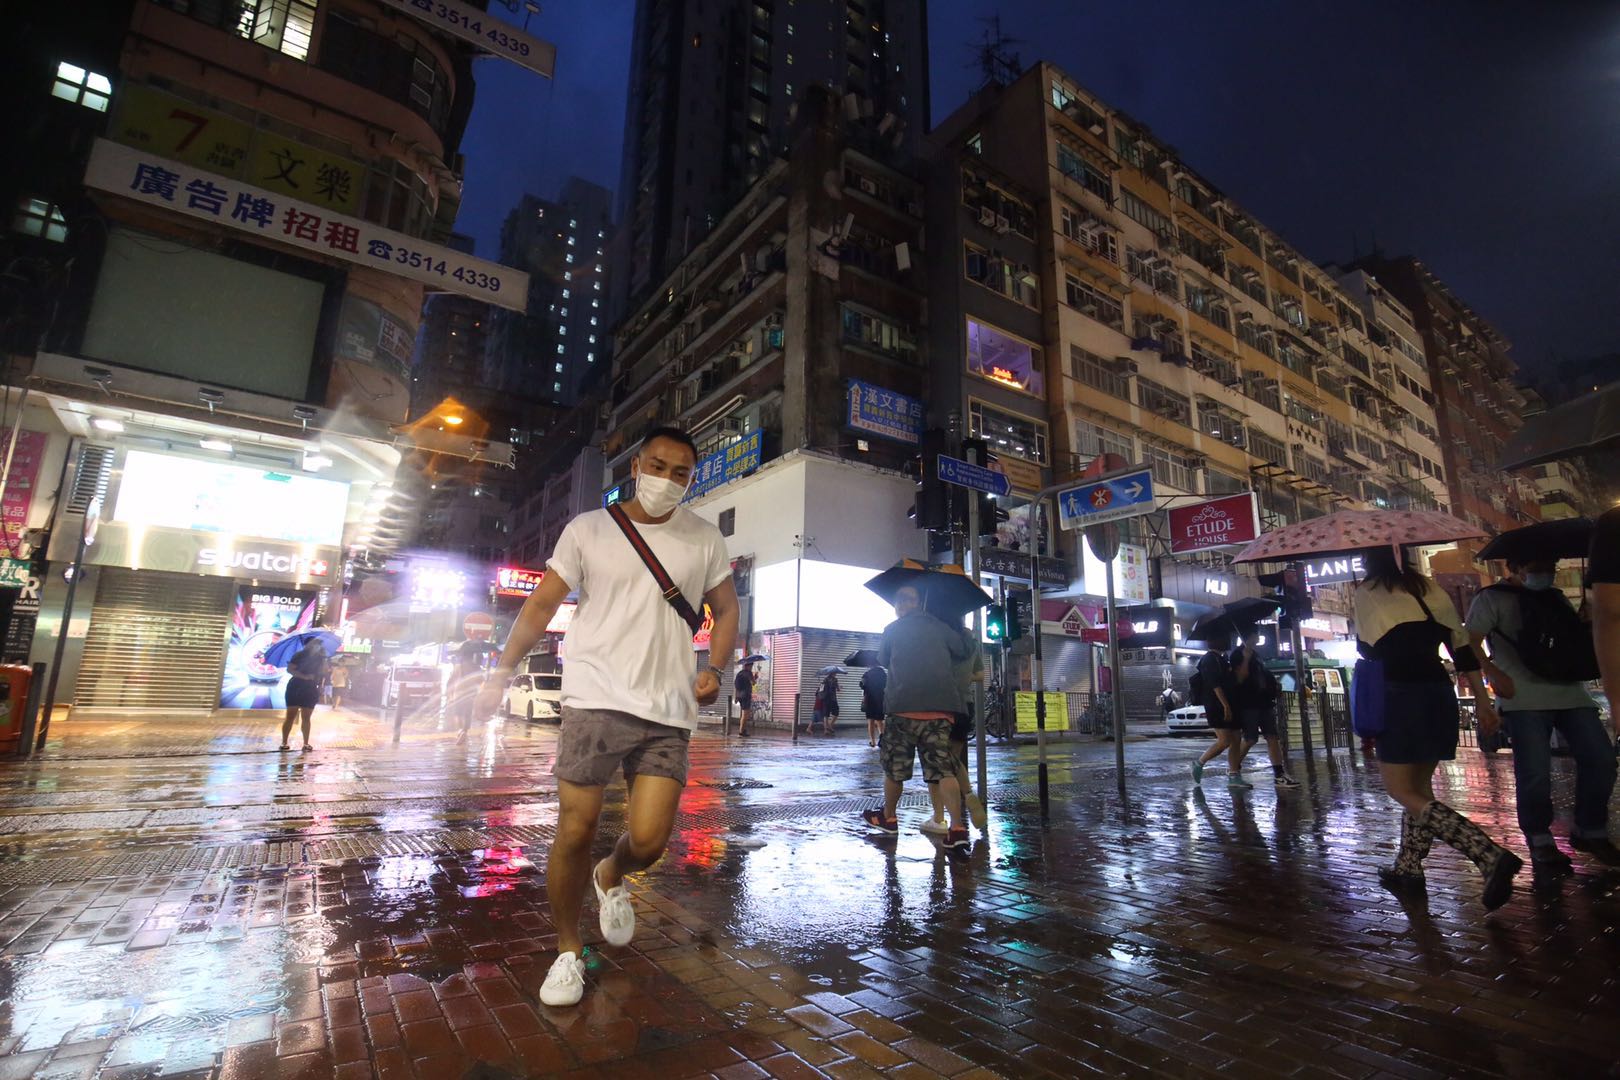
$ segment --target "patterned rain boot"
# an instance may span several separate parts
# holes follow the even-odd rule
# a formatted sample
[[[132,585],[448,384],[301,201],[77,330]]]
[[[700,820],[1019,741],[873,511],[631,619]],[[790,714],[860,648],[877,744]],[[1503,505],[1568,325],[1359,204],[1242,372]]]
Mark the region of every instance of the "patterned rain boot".
[[[1402,810],[1400,847],[1393,867],[1379,868],[1379,879],[1386,889],[1396,894],[1421,893],[1426,891],[1426,881],[1422,864],[1431,848],[1434,837],[1433,833],[1421,827],[1409,812]]]
[[[1472,861],[1484,877],[1482,901],[1487,910],[1496,910],[1510,898],[1514,876],[1524,867],[1522,859],[1493,841],[1474,823],[1445,804],[1435,800],[1429,804],[1416,822],[1416,827],[1437,837]]]

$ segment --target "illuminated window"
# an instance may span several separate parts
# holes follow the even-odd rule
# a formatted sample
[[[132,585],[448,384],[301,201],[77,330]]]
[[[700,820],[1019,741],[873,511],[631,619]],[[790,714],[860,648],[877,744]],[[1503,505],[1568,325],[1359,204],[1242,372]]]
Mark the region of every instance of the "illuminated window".
[[[565,259],[565,263],[572,264],[574,261],[574,256],[571,252],[566,254]]]
[[[11,228],[21,234],[40,237],[52,242],[64,242],[66,237],[66,224],[60,208],[45,201],[24,196],[19,200]]]
[[[65,62],[59,62],[52,90],[52,96],[102,112],[108,111],[111,89],[110,80],[104,75]]]
[[[997,383],[1037,395],[1044,394],[1044,370],[1041,350],[1027,342],[970,317],[967,321],[967,367],[969,372]]]
[[[570,299],[570,290],[565,287],[562,291],[562,295],[563,299]]]
[[[558,354],[563,354],[565,351],[565,344],[558,343],[557,350]]]
[[[559,382],[554,382],[554,392],[562,392],[562,384]]]
[[[564,369],[564,365],[561,363],[557,363],[553,366],[556,373],[561,373]]]

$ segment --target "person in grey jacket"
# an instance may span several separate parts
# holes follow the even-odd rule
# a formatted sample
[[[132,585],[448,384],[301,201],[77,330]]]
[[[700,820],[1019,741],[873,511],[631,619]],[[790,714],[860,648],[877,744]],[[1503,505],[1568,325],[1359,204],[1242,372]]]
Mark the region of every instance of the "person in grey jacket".
[[[907,585],[897,591],[894,604],[898,618],[885,629],[878,661],[890,673],[885,695],[886,720],[880,746],[885,778],[883,806],[863,812],[863,820],[873,828],[888,834],[898,833],[896,810],[903,784],[912,777],[914,758],[921,758],[924,781],[939,785],[940,796],[951,818],[944,845],[952,854],[966,854],[970,848],[969,833],[962,818],[960,789],[955,773],[949,739],[951,723],[961,704],[956,667],[971,656],[971,642],[956,628],[925,611],[919,588]]]

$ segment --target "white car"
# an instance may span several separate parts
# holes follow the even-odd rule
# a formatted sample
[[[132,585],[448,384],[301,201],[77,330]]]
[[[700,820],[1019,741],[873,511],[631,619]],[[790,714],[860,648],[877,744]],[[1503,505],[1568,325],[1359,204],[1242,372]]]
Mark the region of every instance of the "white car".
[[[503,700],[503,713],[511,720],[521,716],[532,722],[537,719],[560,720],[561,674],[521,674],[514,678],[505,692]]]
[[[1170,735],[1192,731],[1203,732],[1208,730],[1206,711],[1203,705],[1192,705],[1172,710],[1166,714],[1166,729]]]

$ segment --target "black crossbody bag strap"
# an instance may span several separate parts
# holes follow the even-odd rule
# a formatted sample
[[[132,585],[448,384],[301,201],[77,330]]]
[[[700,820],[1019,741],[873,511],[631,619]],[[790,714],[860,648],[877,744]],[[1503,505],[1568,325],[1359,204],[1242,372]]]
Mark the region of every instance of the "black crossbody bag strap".
[[[608,512],[634,550],[653,577],[664,598],[695,634],[702,629],[703,619],[679,590],[655,554],[619,504],[608,506]]]

